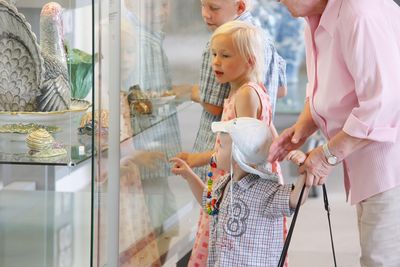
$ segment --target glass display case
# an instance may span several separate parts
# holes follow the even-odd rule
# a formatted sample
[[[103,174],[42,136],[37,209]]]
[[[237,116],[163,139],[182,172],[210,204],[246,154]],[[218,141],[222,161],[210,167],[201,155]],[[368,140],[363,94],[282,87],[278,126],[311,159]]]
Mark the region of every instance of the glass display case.
[[[92,2],[85,0],[68,1],[62,0],[57,3],[40,0],[0,0],[0,7],[0,204],[0,266],[89,266],[91,262],[91,248],[92,226],[91,222],[92,186],[92,140],[79,133],[82,116],[92,108],[93,79],[92,64]]]

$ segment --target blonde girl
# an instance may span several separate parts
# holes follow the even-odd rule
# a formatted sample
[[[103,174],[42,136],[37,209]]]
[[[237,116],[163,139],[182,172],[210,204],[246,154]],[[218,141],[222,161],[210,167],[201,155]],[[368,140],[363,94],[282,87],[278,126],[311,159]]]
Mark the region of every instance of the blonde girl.
[[[258,28],[246,22],[235,20],[226,23],[217,28],[212,35],[211,40],[210,48],[212,56],[212,66],[216,79],[221,83],[229,83],[231,89],[228,97],[224,102],[223,111],[221,121],[231,120],[238,117],[249,117],[258,119],[263,121],[274,129],[272,123],[272,110],[267,91],[263,84],[265,75],[264,64],[265,38],[262,31]],[[198,260],[204,261],[208,255],[209,214],[202,212],[199,220],[198,229],[191,259],[189,266],[195,266],[194,262]],[[208,164],[214,151],[218,150],[220,143],[219,135],[217,135],[214,150],[195,154],[196,158],[197,164],[204,165]],[[217,165],[217,168],[212,168],[213,176],[215,180],[220,176],[225,174],[225,170],[219,170]],[[276,162],[272,164],[273,171],[277,173],[281,183],[282,181],[278,164]],[[193,166],[190,156],[183,159],[191,166]],[[192,258],[194,254],[198,258]]]

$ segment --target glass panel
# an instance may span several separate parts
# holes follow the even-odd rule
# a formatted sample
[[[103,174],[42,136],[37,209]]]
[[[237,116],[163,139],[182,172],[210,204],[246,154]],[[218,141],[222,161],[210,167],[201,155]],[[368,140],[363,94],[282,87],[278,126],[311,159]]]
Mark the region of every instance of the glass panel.
[[[92,106],[92,4],[90,0],[58,1],[59,4],[40,0],[31,1],[25,0],[0,0],[0,204],[0,266],[90,266],[91,259],[92,140],[90,131],[78,135],[82,117]]]
[[[303,110],[304,104],[307,79],[305,64],[305,54],[304,31],[305,22],[303,18],[293,18],[285,6],[278,1],[264,0],[255,0],[252,12],[253,16],[258,24],[269,34],[275,45],[277,51],[286,62],[286,70],[287,92],[286,96],[277,99],[277,102],[274,121],[275,127],[280,131],[292,125],[298,117],[299,113]]]
[[[178,98],[172,89],[176,84],[173,79],[169,60],[164,42],[168,35],[167,28],[172,17],[171,2],[166,0],[121,1],[121,89],[126,95],[127,109],[124,113],[132,124],[132,135],[121,145],[120,208],[120,258],[120,266],[171,265],[190,250],[199,210],[187,185],[182,179],[171,174],[168,159],[185,149],[191,152],[194,136],[185,144],[181,137],[186,134],[185,124],[190,120],[190,103],[184,98]],[[194,79],[189,83],[194,84]]]
[[[112,112],[111,95],[120,94],[120,137],[119,192],[119,262],[119,266],[132,266],[167,265],[175,263],[190,250],[192,246],[199,209],[187,185],[182,179],[171,174],[168,159],[182,151],[191,151],[197,126],[192,127],[193,104],[189,100],[189,86],[182,86],[179,95],[173,89],[176,85],[184,83],[194,84],[198,76],[198,65],[187,68],[195,71],[195,75],[180,75],[180,80],[174,79],[164,41],[169,36],[166,30],[179,31],[177,21],[169,21],[171,8],[169,1],[141,1],[122,0],[120,13],[110,11],[115,4],[108,1],[96,1],[95,8],[97,16],[95,21],[96,43],[96,49],[99,55],[95,70],[96,84],[96,107],[95,114],[102,114],[106,119]],[[108,133],[108,124],[105,118],[103,135],[96,135],[96,143],[98,143],[96,173],[95,224],[94,266],[103,266],[108,263],[109,239],[114,233],[108,232],[109,215],[113,212],[109,207],[110,183],[114,178],[109,175],[114,166],[110,166],[109,150],[112,147]],[[120,14],[121,40],[120,44],[121,56],[120,88],[113,88],[112,63],[115,50],[112,45],[113,31],[118,28],[113,22]],[[196,2],[196,18],[200,21],[200,9]],[[202,46],[198,46],[196,53],[200,59]],[[179,52],[176,48],[173,53]],[[174,16],[178,13],[176,9]]]
[[[286,61],[287,96],[277,100],[277,113],[299,113],[303,107],[305,92],[305,85],[307,80],[304,63],[305,50],[304,37],[304,30],[305,22],[303,18],[293,18],[285,6],[277,1],[261,0],[256,0],[257,7],[252,11],[253,15],[257,22],[264,29],[268,32],[275,45],[278,52]]]

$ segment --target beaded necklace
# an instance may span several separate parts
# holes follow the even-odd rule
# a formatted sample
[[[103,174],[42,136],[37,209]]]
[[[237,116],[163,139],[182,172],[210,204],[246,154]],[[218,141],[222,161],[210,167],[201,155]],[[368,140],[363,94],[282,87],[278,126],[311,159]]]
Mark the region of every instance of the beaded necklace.
[[[219,201],[218,204],[216,198],[212,198],[212,194],[213,176],[213,170],[215,170],[217,166],[213,155],[210,160],[209,167],[209,171],[207,174],[207,194],[206,199],[205,212],[210,215],[214,215],[218,214],[219,210]]]

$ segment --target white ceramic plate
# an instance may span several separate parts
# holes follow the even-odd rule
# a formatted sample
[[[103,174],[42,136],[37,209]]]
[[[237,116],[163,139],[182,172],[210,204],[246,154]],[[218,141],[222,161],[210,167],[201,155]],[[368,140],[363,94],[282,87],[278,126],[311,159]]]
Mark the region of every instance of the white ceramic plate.
[[[65,121],[79,116],[79,119],[87,109],[91,106],[90,102],[83,100],[73,100],[71,104],[71,109],[63,111],[41,112],[8,112],[0,111],[0,125],[16,123],[34,123],[46,125],[50,125],[57,126],[61,123],[65,125]]]

